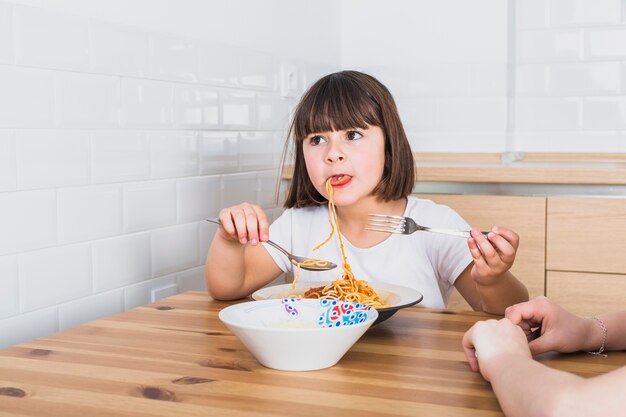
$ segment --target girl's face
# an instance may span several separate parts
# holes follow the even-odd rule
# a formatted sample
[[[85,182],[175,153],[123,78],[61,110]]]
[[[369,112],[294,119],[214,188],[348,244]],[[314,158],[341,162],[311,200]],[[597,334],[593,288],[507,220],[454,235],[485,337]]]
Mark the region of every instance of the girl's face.
[[[304,138],[303,145],[304,158],[309,176],[314,186],[320,194],[327,198],[326,182],[330,177],[334,190],[334,201],[337,206],[345,206],[353,204],[370,195],[382,178],[385,160],[384,148],[385,144],[384,134],[381,128],[376,126],[370,126],[366,129],[353,129],[313,133]]]

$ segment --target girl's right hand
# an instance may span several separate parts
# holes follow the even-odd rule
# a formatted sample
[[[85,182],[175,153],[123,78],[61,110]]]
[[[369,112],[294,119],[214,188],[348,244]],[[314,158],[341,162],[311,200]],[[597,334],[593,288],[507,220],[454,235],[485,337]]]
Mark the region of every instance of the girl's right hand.
[[[269,240],[269,223],[266,214],[260,206],[244,202],[238,205],[222,209],[219,214],[219,218],[221,222],[218,232],[221,237],[228,240],[238,241],[242,244],[249,243],[254,246],[260,242]]]
[[[515,324],[519,325],[528,335],[533,327],[541,326],[541,336],[528,344],[533,355],[537,355],[548,351],[571,352],[594,349],[587,347],[591,341],[593,347],[595,335],[600,329],[595,320],[584,319],[570,313],[547,298],[542,296],[527,302],[513,305],[507,308],[505,312],[505,317]]]

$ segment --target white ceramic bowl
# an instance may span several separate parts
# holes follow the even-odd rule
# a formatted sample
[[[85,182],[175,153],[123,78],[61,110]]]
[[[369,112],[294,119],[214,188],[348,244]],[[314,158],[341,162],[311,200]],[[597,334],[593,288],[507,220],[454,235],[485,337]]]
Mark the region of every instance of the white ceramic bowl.
[[[303,371],[327,368],[337,363],[350,348],[374,322],[378,316],[378,312],[374,309],[361,304],[332,300],[286,298],[246,302],[229,306],[220,311],[219,318],[241,341],[262,365],[274,369],[294,371]]]

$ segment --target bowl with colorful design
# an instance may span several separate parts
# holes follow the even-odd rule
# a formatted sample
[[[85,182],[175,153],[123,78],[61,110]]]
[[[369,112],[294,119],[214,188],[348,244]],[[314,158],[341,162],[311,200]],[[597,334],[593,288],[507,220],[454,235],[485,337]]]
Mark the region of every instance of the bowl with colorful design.
[[[306,371],[326,368],[334,366],[375,321],[379,314],[375,309],[363,304],[335,300],[288,298],[257,301],[253,301],[232,305],[221,310],[219,314],[220,319],[239,339],[242,343],[263,366],[274,369],[292,371]]]

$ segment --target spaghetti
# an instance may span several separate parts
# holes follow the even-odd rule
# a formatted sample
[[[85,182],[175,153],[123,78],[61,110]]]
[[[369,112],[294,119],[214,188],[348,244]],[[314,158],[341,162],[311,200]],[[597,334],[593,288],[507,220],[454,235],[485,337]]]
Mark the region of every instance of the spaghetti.
[[[328,196],[328,202],[329,222],[331,226],[331,231],[328,238],[314,248],[313,250],[317,250],[329,241],[332,237],[336,230],[343,261],[343,272],[342,276],[325,286],[321,287],[311,288],[303,294],[302,298],[313,298],[336,299],[361,303],[376,308],[384,308],[390,306],[383,303],[368,282],[364,280],[357,280],[354,276],[345,254],[345,250],[340,232],[336,208],[333,199],[334,191],[329,178],[326,184],[326,189]],[[300,272],[300,267],[305,263],[300,263],[296,272],[292,288],[294,288]]]

